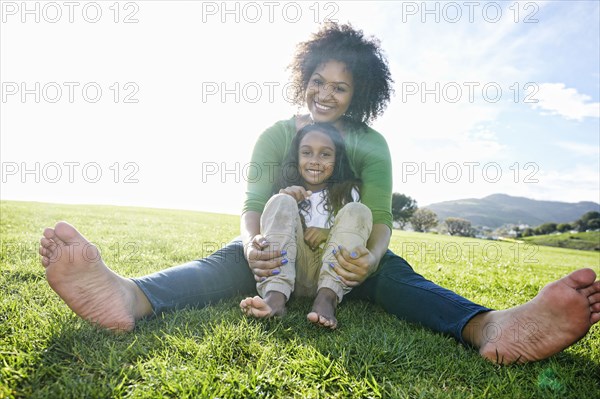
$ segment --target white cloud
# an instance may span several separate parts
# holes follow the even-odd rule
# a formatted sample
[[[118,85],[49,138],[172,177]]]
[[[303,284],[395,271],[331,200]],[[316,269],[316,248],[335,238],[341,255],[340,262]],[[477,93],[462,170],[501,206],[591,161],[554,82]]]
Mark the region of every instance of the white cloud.
[[[581,143],[564,141],[556,142],[556,145],[566,150],[574,153],[578,155],[587,156],[596,156],[600,155],[600,148],[596,145],[590,145]]]
[[[539,85],[539,91],[533,97],[539,101],[531,106],[535,109],[541,109],[551,115],[560,115],[568,119],[572,119],[580,121],[585,117],[591,117],[600,118],[600,103],[596,102],[589,102],[592,98],[587,95],[579,93],[573,88],[568,88],[562,83],[543,83]]]
[[[600,178],[598,175],[597,163],[596,165],[576,165],[566,170],[556,170],[540,171],[539,176],[539,180],[540,184],[529,185],[529,191],[526,196],[536,199],[546,199],[569,202],[589,201],[600,202],[598,191],[600,187]]]

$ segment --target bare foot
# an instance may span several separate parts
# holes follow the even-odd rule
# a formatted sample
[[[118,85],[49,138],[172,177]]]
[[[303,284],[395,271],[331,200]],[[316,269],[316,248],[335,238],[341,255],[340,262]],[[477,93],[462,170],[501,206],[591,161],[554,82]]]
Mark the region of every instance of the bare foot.
[[[596,273],[591,269],[581,269],[545,286],[534,299],[525,304],[508,310],[487,312],[476,316],[467,325],[463,331],[463,337],[479,347],[480,354],[487,359],[500,364],[523,363],[544,359],[561,351],[581,339],[600,318],[600,281],[595,281]]]
[[[268,291],[264,299],[259,296],[250,297],[246,298],[240,302],[240,307],[246,315],[258,318],[267,318],[277,316],[283,316],[285,313],[285,308],[286,298],[284,294],[276,291]]]
[[[96,247],[87,240],[70,224],[63,222],[58,222],[54,228],[46,228],[40,241],[39,253],[42,257],[41,261],[46,269],[46,277],[50,286],[77,315],[90,322],[104,328],[117,331],[129,331],[134,328],[136,319],[151,312],[151,307],[145,296],[133,281],[123,278],[112,271],[104,264]]]
[[[320,288],[313,304],[312,311],[307,315],[307,319],[312,323],[318,326],[332,329],[332,330],[337,328],[337,320],[335,316],[335,311],[337,304],[337,294],[332,290],[328,288]]]

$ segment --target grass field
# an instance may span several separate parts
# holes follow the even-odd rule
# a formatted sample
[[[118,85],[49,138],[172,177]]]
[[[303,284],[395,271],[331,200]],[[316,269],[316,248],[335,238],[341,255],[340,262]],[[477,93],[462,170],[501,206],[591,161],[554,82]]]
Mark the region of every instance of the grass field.
[[[554,234],[526,237],[520,239],[536,245],[540,245],[583,250],[591,250],[600,251],[600,232],[596,231],[591,232],[571,233]]]
[[[343,302],[338,313],[340,328],[335,332],[324,331],[305,322],[310,300],[293,300],[286,318],[266,321],[248,320],[238,309],[239,297],[202,309],[186,309],[141,321],[132,333],[116,335],[99,330],[76,317],[47,285],[37,254],[38,240],[44,227],[67,219],[100,247],[107,265],[125,276],[137,276],[206,255],[238,234],[238,217],[195,212],[100,206],[74,206],[16,202],[0,202],[0,397],[91,398],[129,397],[274,398],[600,398],[600,327],[596,325],[584,339],[565,351],[545,361],[519,366],[500,367],[481,359],[475,351],[457,344],[453,339],[401,321],[370,304],[357,301]],[[533,297],[544,284],[584,265],[600,272],[600,253],[444,236],[394,231],[391,248],[406,258],[422,275],[488,307],[503,308],[519,304]]]

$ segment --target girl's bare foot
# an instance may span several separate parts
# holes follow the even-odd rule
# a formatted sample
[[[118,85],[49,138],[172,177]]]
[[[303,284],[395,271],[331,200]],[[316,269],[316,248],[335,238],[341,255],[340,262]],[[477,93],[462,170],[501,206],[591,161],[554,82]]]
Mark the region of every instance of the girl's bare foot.
[[[337,328],[337,320],[335,316],[335,311],[337,304],[337,294],[332,290],[328,288],[320,288],[313,304],[312,311],[307,315],[307,319],[312,323],[318,326],[332,329],[332,330]]]
[[[46,277],[50,286],[71,309],[79,316],[101,327],[117,331],[129,331],[134,328],[136,320],[151,313],[151,306],[146,297],[133,281],[122,277],[110,270],[104,263],[97,248],[87,240],[70,224],[63,222],[58,222],[54,228],[46,228],[40,241],[39,253],[41,257],[41,262],[46,270]]]
[[[530,301],[520,306],[507,310],[487,312],[476,316],[469,322],[463,331],[463,337],[478,347],[481,355],[490,360],[501,364],[522,363],[544,359],[561,351],[576,342],[588,332],[592,325],[600,321],[600,281],[595,281],[596,273],[591,269],[580,269],[561,279],[547,285]]]
[[[284,294],[277,291],[268,291],[264,299],[259,296],[245,298],[240,303],[240,307],[246,315],[258,318],[267,318],[277,316],[283,316],[285,313],[286,296]]]

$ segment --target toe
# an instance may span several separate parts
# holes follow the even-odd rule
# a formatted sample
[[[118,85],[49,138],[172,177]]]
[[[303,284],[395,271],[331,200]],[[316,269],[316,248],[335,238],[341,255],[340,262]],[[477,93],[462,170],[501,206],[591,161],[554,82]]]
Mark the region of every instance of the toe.
[[[54,229],[50,228],[45,228],[43,232],[43,237],[49,240],[49,239],[53,239],[55,236],[55,234]]]
[[[336,329],[337,323],[333,320],[326,318],[325,319],[326,321],[325,326],[333,330]]]
[[[57,236],[56,231],[55,229],[51,228],[46,228],[43,233],[44,238],[50,242],[56,244],[60,245],[64,245],[65,243]]]
[[[47,249],[40,245],[38,251],[39,255],[44,256],[48,255],[47,254]]]
[[[572,288],[577,289],[585,289],[593,285],[595,281],[596,277],[596,273],[592,269],[588,268],[584,268],[573,272],[559,281],[563,282]]]
[[[580,293],[586,296],[589,296],[598,293],[600,293],[600,281],[596,281],[596,282],[586,287],[579,290]]]
[[[56,246],[55,242],[51,239],[45,238],[47,237],[42,237],[40,240],[40,245],[46,248],[52,248]]]
[[[57,223],[54,229],[54,236],[64,242],[69,242],[83,240],[87,240],[79,233],[77,229],[68,223],[63,221]]]

